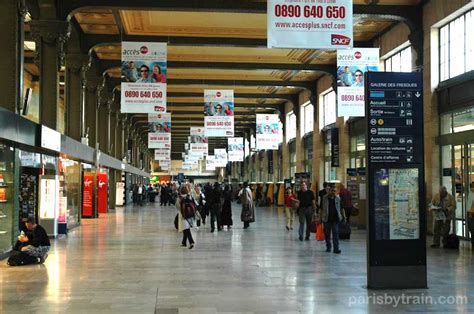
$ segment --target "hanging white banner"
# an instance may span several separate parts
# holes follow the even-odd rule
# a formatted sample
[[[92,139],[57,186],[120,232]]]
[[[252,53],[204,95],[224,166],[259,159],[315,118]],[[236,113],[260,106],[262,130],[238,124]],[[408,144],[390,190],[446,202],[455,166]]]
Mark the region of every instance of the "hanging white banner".
[[[234,137],[234,90],[204,90],[204,99],[205,103],[204,108],[205,135],[208,137]]]
[[[190,153],[197,154],[198,154],[202,157],[206,156],[208,153],[208,144],[206,143],[191,143],[190,146],[190,150],[189,148]]]
[[[155,149],[154,154],[154,160],[159,161],[164,161],[171,160],[171,150],[169,149]]]
[[[353,46],[353,0],[339,0],[323,1],[307,0],[303,1],[273,0],[267,0],[267,44],[268,48],[299,48],[322,49],[334,49]]]
[[[210,155],[206,156],[206,170],[209,171],[214,171],[215,169],[215,165],[214,163],[215,159],[213,155]]]
[[[244,159],[244,145],[242,136],[237,138],[229,138],[228,141],[228,161],[232,162],[233,161],[243,161]]]
[[[123,42],[122,43],[122,61],[121,72],[122,76],[121,91],[121,113],[147,113],[166,112],[166,101],[167,47],[166,43]]]
[[[368,71],[379,71],[379,48],[353,48],[355,49],[338,50],[337,53],[337,112],[339,117],[361,117],[365,116],[364,77]]]
[[[148,118],[149,130],[150,133],[171,133],[171,113],[158,113],[156,114],[148,114]]]
[[[226,167],[227,163],[227,154],[226,149],[214,149],[214,161],[215,167]]]
[[[148,148],[152,149],[159,148],[166,148],[171,149],[171,133],[148,133]]]
[[[280,123],[278,114],[256,114],[256,150],[277,150],[282,136],[282,131],[280,128],[281,123]]]

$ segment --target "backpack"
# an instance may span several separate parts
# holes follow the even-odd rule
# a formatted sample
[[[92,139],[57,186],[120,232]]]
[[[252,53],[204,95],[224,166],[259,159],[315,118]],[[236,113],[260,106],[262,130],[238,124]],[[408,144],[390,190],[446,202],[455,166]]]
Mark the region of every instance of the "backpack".
[[[188,198],[183,198],[181,201],[181,212],[182,214],[184,219],[189,219],[194,217],[195,216],[196,206],[193,200]]]
[[[248,193],[247,189],[244,188],[241,194],[240,199],[242,205],[247,206],[249,204],[248,199]]]

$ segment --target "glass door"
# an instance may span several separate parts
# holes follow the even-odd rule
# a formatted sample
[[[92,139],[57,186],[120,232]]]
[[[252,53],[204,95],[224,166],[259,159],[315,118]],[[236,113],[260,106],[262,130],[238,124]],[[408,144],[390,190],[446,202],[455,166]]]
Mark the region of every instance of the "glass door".
[[[466,222],[467,212],[473,207],[474,210],[474,144],[466,144],[462,145],[453,145],[453,183],[452,190],[456,200],[456,210],[455,219],[456,235],[468,238],[468,231]]]

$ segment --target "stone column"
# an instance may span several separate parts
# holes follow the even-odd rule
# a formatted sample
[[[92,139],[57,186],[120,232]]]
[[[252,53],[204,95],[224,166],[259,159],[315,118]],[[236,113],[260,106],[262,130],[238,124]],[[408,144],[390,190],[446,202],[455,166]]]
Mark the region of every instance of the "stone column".
[[[40,118],[41,124],[56,130],[58,129],[59,122],[65,118],[60,116],[58,109],[59,91],[59,71],[61,66],[64,62],[64,45],[69,35],[69,26],[66,21],[50,20],[32,20],[30,24],[32,37],[36,40],[36,54],[35,58],[40,70],[40,92],[39,96],[40,112]]]
[[[124,124],[123,117],[119,114],[121,113],[116,113],[116,119],[117,121],[116,128],[115,149],[115,158],[118,159],[122,161],[124,154],[123,149],[124,129]]]
[[[1,9],[0,12],[0,40],[3,44],[1,55],[0,70],[3,74],[0,78],[0,84],[3,96],[1,106],[2,107],[13,112],[17,112],[23,98],[23,63],[24,41],[24,32],[23,28],[26,11],[24,1],[0,0]]]
[[[87,136],[89,141],[89,147],[96,148],[98,140],[97,120],[98,118],[98,94],[97,94],[99,83],[99,77],[97,76],[91,75],[91,69],[83,69],[84,85],[85,115],[85,125],[84,136],[88,135]]]
[[[109,185],[109,189],[108,208],[111,209],[115,209],[116,199],[116,176],[117,170],[113,169],[110,169],[109,172],[109,180],[108,178]]]
[[[66,116],[66,134],[70,137],[78,141],[80,141],[85,132],[83,123],[85,114],[83,88],[84,88],[82,80],[82,69],[87,65],[88,59],[87,55],[77,54],[66,54],[66,61],[65,86]]]

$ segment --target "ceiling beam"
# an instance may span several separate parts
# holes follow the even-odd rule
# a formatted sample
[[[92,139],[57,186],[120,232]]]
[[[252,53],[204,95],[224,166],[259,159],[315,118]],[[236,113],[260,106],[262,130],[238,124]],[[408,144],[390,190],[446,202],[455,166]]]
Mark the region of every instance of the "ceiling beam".
[[[263,94],[255,93],[234,93],[234,98],[248,98],[252,99],[254,98],[258,99],[262,98],[267,99],[280,99],[289,101],[293,103],[298,103],[298,94],[267,94],[261,93]],[[176,97],[174,98],[183,97],[203,97],[203,93],[189,92],[167,92],[167,97]]]
[[[224,80],[208,79],[204,80],[196,79],[168,79],[167,82],[168,86],[171,85],[211,85],[234,86],[260,86],[264,87],[268,86],[273,87],[298,87],[306,89],[311,89],[315,83],[308,81],[287,81],[249,80]]]
[[[168,70],[177,69],[213,69],[236,70],[260,70],[283,71],[312,71],[326,73],[334,76],[336,72],[336,65],[318,64],[300,64],[278,63],[259,63],[257,62],[253,63],[231,62],[208,62],[186,61],[168,61],[167,64]],[[110,69],[120,67],[120,60],[100,60],[100,71],[103,73]]]

